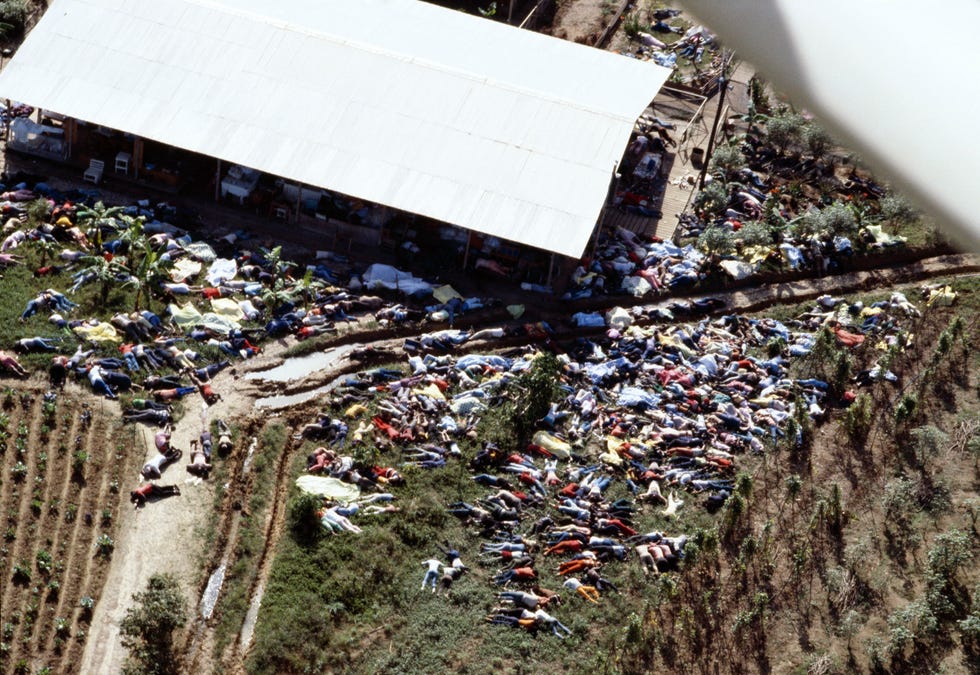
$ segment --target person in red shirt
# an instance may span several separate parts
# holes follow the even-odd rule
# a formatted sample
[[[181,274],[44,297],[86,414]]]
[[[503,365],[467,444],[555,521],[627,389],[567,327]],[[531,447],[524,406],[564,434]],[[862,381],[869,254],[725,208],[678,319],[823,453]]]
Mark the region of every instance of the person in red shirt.
[[[180,491],[178,485],[159,485],[152,483],[147,483],[130,493],[130,501],[138,508],[144,505],[148,499],[159,498],[171,496],[180,496]]]
[[[582,551],[584,547],[584,543],[582,541],[575,539],[570,539],[558,543],[544,551],[544,555],[557,554],[568,552],[578,553]]]
[[[514,569],[502,571],[494,577],[494,582],[498,585],[505,585],[515,580],[522,581],[528,581],[536,579],[536,572],[531,566],[519,567]]]

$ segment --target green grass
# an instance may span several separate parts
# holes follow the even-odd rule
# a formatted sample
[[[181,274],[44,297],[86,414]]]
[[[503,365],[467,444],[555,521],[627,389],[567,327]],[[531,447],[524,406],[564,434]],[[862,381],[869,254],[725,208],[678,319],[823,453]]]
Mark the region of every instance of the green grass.
[[[464,673],[580,671],[585,663],[599,666],[596,641],[615,641],[618,631],[606,629],[621,624],[629,612],[643,612],[646,605],[656,599],[658,582],[644,578],[634,563],[611,563],[603,572],[629,593],[605,596],[600,606],[590,606],[575,597],[554,612],[575,634],[563,641],[543,633],[536,635],[484,623],[500,589],[489,580],[500,567],[497,561],[480,562],[479,547],[484,538],[472,528],[465,528],[444,507],[454,500],[474,501],[488,491],[475,483],[464,462],[451,462],[446,468],[432,471],[405,469],[406,486],[393,489],[402,512],[376,517],[354,518],[364,533],[326,536],[310,544],[287,531],[279,542],[263,600],[247,670],[251,673],[308,672],[418,673],[451,671]],[[447,539],[457,547],[472,570],[454,585],[450,600],[420,591],[424,559],[438,554],[435,545]],[[673,523],[659,515],[659,508],[648,508],[636,517],[641,531],[660,529],[673,533],[711,524],[714,520],[688,496],[689,501]],[[558,559],[539,556],[537,565],[544,587],[560,590],[562,580],[556,574]],[[303,473],[307,445],[293,458],[292,475]],[[609,500],[626,495],[621,480],[609,488]],[[524,515],[525,526],[548,511],[541,507]],[[380,452],[379,462],[394,462],[398,452]],[[467,458],[475,451],[474,443],[461,444]]]
[[[248,506],[240,515],[238,534],[232,565],[226,572],[224,588],[215,609],[217,622],[214,635],[214,651],[216,664],[220,661],[220,656],[229,643],[235,640],[242,625],[251,600],[249,592],[257,576],[264,544],[265,526],[269,502],[276,485],[276,464],[287,443],[287,432],[280,422],[274,422],[263,429],[250,467],[251,481],[253,486]],[[220,485],[227,479],[217,472],[214,479],[215,484]],[[216,493],[216,502],[220,508],[219,497]],[[219,461],[219,465],[223,468],[224,462]],[[243,439],[235,438],[239,444]]]

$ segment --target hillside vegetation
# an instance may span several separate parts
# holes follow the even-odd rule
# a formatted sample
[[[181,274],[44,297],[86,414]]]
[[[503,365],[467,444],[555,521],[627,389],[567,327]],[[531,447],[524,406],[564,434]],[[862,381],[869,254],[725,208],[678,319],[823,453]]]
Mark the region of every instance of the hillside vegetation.
[[[849,353],[829,342],[792,366],[797,377],[820,376],[845,389],[851,376],[883,357],[899,383],[882,380],[863,388],[851,407],[832,407],[823,423],[803,423],[798,444],[794,428],[762,454],[741,456],[734,494],[717,514],[711,515],[692,500],[673,522],[651,509],[637,514],[636,529],[692,533],[679,572],[645,577],[634,559],[603,570],[619,589],[592,606],[573,596],[555,613],[573,632],[567,639],[486,624],[485,618],[495,604],[492,576],[501,565],[479,557],[482,536],[445,511],[448,502],[475,500],[485,492],[460,462],[434,471],[406,470],[407,486],[395,490],[402,512],[363,526],[363,533],[316,537],[296,526],[280,539],[247,666],[249,672],[622,672],[970,672],[980,654],[980,577],[974,562],[978,540],[977,466],[980,455],[976,313],[980,303],[980,283],[967,279],[952,282],[959,297],[953,307],[931,307],[905,325],[912,345],[883,351],[870,341]],[[419,590],[423,560],[438,554],[435,545],[449,539],[473,570],[454,585],[448,600]],[[550,558],[539,558],[540,585],[561,588]],[[777,308],[772,314],[787,320],[811,306]],[[390,451],[368,448],[374,461],[397,460]],[[295,455],[294,474],[301,474],[308,443]],[[606,499],[629,496],[617,482]],[[471,442],[462,449],[469,458],[480,444]],[[888,293],[862,298],[867,305]],[[484,423],[481,439],[494,432]]]

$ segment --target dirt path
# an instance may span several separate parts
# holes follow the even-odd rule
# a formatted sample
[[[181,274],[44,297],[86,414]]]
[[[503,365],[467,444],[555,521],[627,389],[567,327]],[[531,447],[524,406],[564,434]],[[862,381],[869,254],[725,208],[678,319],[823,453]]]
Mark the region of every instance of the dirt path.
[[[204,550],[205,542],[202,535],[215,515],[213,509],[214,488],[210,483],[193,480],[185,469],[189,459],[190,440],[198,438],[202,424],[202,400],[195,394],[185,399],[186,413],[173,429],[172,444],[185,451],[184,458],[168,467],[159,483],[180,485],[182,495],[148,503],[143,509],[121,508],[116,548],[101,600],[96,606],[81,665],[82,673],[118,673],[127,654],[120,644],[119,625],[134,593],[143,590],[149,577],[158,573],[172,573],[180,581],[191,617],[197,617],[202,564],[210,568],[211,552]],[[253,388],[244,386],[233,372],[244,366],[250,369],[273,364],[283,349],[273,344],[269,351],[244,364],[221,372],[214,379],[213,389],[224,398],[206,411],[209,419],[230,419],[251,409]],[[148,461],[157,452],[153,444],[154,429],[140,425],[137,446]],[[123,476],[120,489],[125,495],[141,483],[140,476]]]

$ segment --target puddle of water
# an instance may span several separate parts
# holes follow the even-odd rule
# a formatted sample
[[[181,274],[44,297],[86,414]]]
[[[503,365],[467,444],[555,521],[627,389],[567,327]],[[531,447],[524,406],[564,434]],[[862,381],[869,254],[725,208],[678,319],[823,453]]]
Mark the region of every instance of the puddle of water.
[[[256,589],[249,606],[240,634],[239,642],[241,655],[245,655],[250,645],[253,636],[262,599],[264,592],[264,583],[260,583]]]
[[[223,562],[211,576],[206,588],[203,593],[200,603],[200,610],[202,618],[207,620],[211,618],[225,575],[226,566]]]
[[[281,364],[273,368],[249,373],[244,376],[246,380],[261,380],[269,382],[285,382],[304,378],[312,373],[329,368],[339,361],[356,348],[359,345],[342,345],[325,351],[287,359]]]
[[[258,408],[278,409],[306,402],[320,395],[330,392],[340,384],[347,376],[341,376],[327,384],[310,390],[290,395],[280,395],[256,399],[254,406]]]
[[[257,438],[253,438],[249,446],[246,457],[243,463],[242,470],[243,475],[249,471],[250,465],[252,461],[255,450],[257,446]]]

